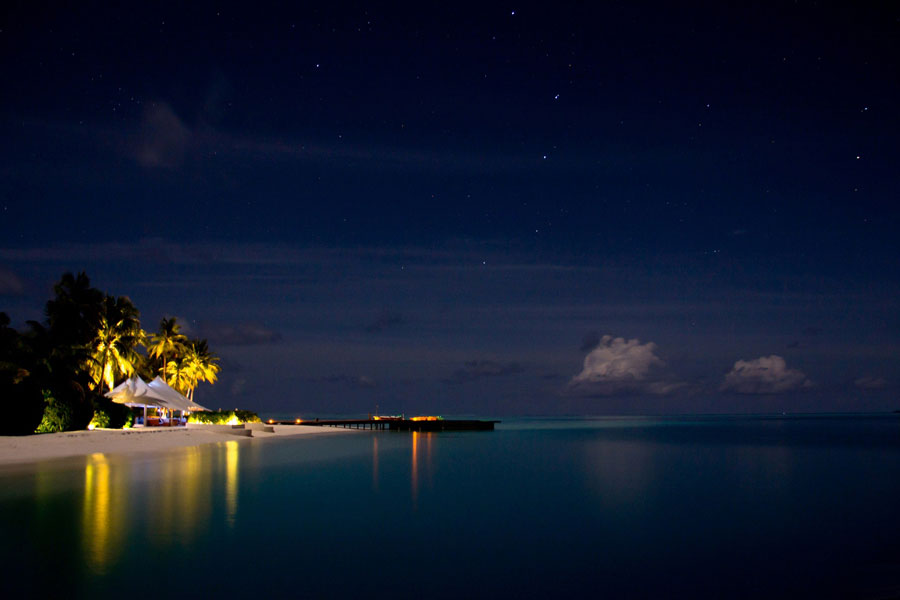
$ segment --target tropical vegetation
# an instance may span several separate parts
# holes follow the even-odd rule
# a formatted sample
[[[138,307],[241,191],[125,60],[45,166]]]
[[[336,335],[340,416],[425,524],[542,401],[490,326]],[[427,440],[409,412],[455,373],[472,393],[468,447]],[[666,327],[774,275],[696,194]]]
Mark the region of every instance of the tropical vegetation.
[[[105,398],[103,394],[134,374],[150,380],[158,374],[177,390],[192,399],[199,382],[215,383],[220,372],[219,359],[210,351],[206,340],[187,338],[174,317],[163,318],[157,332],[149,336],[142,328],[138,309],[127,296],[111,296],[91,286],[88,276],[83,272],[78,274],[65,273],[53,289],[54,296],[46,304],[44,322],[29,321],[23,331],[13,329],[8,314],[0,312],[0,402],[4,410],[4,418],[0,420],[0,435],[18,435],[84,429],[90,423],[98,427],[123,427],[131,424],[130,410]]]
[[[172,360],[168,361],[165,366],[165,380],[173,387],[193,401],[194,393],[198,383],[205,382],[212,384],[216,382],[220,370],[217,357],[210,353],[206,339],[189,340],[177,348]]]
[[[166,379],[167,356],[174,358],[182,351],[187,340],[186,336],[180,333],[181,327],[177,322],[176,317],[164,318],[160,321],[159,331],[151,336],[147,348],[151,359],[159,360],[159,367],[156,371]]]
[[[188,419],[188,423],[225,425],[230,424],[253,423],[260,423],[261,420],[257,413],[250,411],[236,409],[232,411],[208,411],[192,413]]]

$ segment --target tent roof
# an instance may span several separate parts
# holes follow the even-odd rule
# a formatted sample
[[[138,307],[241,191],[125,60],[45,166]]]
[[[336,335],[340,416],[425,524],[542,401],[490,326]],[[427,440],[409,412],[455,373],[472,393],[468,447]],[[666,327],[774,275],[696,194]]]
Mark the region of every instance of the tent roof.
[[[152,406],[169,407],[162,400],[150,394],[150,389],[144,381],[139,377],[132,377],[123,382],[105,394],[104,395],[115,402],[132,406],[137,405],[147,405]]]
[[[190,400],[166,383],[161,377],[157,376],[156,378],[147,384],[148,387],[154,395],[162,399],[171,405],[177,410],[194,411],[207,411],[210,410]]]
[[[156,378],[148,384],[139,377],[135,376],[127,380],[104,395],[115,402],[132,406],[155,406],[173,410],[190,411],[196,411],[209,410],[189,400],[169,385],[159,377]]]

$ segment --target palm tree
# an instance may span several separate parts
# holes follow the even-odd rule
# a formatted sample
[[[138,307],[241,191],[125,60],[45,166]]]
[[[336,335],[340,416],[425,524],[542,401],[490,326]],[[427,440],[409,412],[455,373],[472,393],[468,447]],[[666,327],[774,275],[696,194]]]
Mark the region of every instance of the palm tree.
[[[46,333],[45,339],[50,345],[47,357],[52,364],[52,369],[58,377],[64,372],[72,379],[78,380],[82,386],[89,386],[91,377],[82,369],[89,359],[91,347],[105,309],[105,294],[96,288],[91,287],[89,278],[83,271],[77,275],[66,272],[54,287],[55,297],[47,302],[45,312],[47,318],[46,327],[40,326],[40,330]]]
[[[193,401],[195,388],[199,382],[207,382],[214,384],[217,380],[217,376],[220,371],[219,359],[209,351],[208,342],[204,339],[190,341],[184,348],[183,353],[175,360],[170,361],[166,368],[167,374],[171,379],[171,385]]]
[[[186,396],[192,384],[192,380],[191,371],[185,361],[185,356],[181,355],[170,361],[166,364],[164,378],[168,384],[180,393]]]
[[[190,363],[196,376],[194,385],[191,385],[189,398],[193,401],[194,397],[194,391],[198,382],[207,382],[213,385],[217,380],[217,376],[220,371],[219,358],[210,352],[207,343],[205,339],[195,341],[192,345],[192,349]]]
[[[48,301],[45,309],[49,332],[57,345],[64,344],[71,347],[87,345],[95,334],[96,326],[104,307],[103,303],[105,294],[96,288],[91,287],[89,277],[83,271],[76,276],[67,272],[54,287],[55,298]]]
[[[122,296],[115,298],[108,296],[104,299],[103,308],[99,318],[99,324],[90,348],[89,371],[98,391],[102,393],[104,384],[111,390],[118,375],[131,376],[135,371],[141,358],[136,348],[144,342],[146,334],[140,327],[139,312],[128,297]]]
[[[161,320],[158,333],[151,336],[150,343],[148,348],[150,357],[160,359],[160,372],[167,383],[170,383],[168,378],[169,366],[168,355],[176,362],[184,350],[187,337],[180,333],[180,326],[176,321],[176,317],[164,318]]]

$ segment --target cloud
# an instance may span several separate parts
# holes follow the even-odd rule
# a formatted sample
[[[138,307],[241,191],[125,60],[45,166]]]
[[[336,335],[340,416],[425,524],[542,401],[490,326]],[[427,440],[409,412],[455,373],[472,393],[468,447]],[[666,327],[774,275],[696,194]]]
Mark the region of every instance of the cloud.
[[[864,390],[879,390],[887,387],[887,382],[883,377],[863,376],[854,381],[854,385],[858,388]]]
[[[366,331],[372,333],[382,332],[387,329],[403,324],[404,320],[402,316],[398,313],[393,311],[383,310],[372,323],[371,323],[366,327]]]
[[[21,296],[24,292],[24,286],[20,278],[14,273],[0,266],[0,296]]]
[[[459,384],[484,378],[511,375],[520,373],[524,371],[523,367],[516,362],[502,363],[490,360],[471,360],[465,362],[462,368],[458,369],[452,373],[450,377],[444,380],[444,383]]]
[[[238,378],[232,383],[230,391],[233,396],[238,396],[242,394],[246,388],[247,380],[244,378]]]
[[[141,132],[135,153],[135,157],[139,164],[147,168],[173,168],[178,166],[182,163],[193,136],[190,130],[167,103],[156,103],[149,106],[145,111],[142,119]]]
[[[316,381],[338,384],[345,384],[356,387],[366,389],[373,388],[377,386],[376,382],[370,377],[363,375],[359,376],[340,374],[319,377]]]
[[[811,387],[812,383],[801,371],[788,368],[784,359],[776,354],[751,360],[738,360],[730,372],[726,374],[725,379],[719,390],[743,394],[775,394],[795,391]]]
[[[123,242],[99,242],[83,243],[61,242],[27,248],[0,247],[0,260],[10,264],[25,263],[77,263],[183,265],[246,265],[257,267],[264,265],[306,267],[313,263],[319,266],[338,266],[357,265],[362,262],[377,264],[403,264],[438,271],[468,271],[473,262],[481,263],[486,253],[498,256],[488,268],[493,271],[515,273],[576,273],[595,274],[599,271],[594,267],[576,266],[548,262],[535,264],[522,256],[511,258],[509,250],[502,250],[487,243],[473,245],[466,242],[450,242],[444,248],[405,246],[399,247],[377,246],[309,246],[287,243],[249,242],[186,242],[157,237],[143,237]],[[386,310],[382,313],[390,315],[391,311]]]
[[[32,130],[40,128],[43,139],[73,139],[81,143],[102,141],[104,147],[111,146],[118,151],[123,145],[139,164],[149,169],[178,167],[189,154],[209,161],[211,157],[236,159],[242,162],[261,161],[270,164],[274,161],[339,165],[358,173],[362,168],[377,171],[393,170],[398,172],[464,174],[528,173],[537,168],[577,172],[595,172],[599,163],[611,174],[621,173],[620,167],[659,157],[659,150],[624,152],[620,147],[610,144],[594,153],[584,154],[551,164],[541,158],[541,154],[527,151],[488,151],[474,144],[451,148],[437,138],[431,142],[399,145],[344,139],[258,135],[221,126],[224,103],[231,87],[224,78],[214,81],[204,102],[191,108],[192,122],[190,127],[166,101],[147,103],[140,122],[94,122],[89,135],[80,121],[26,120]]]
[[[621,394],[650,394],[663,395],[684,387],[685,383],[663,380],[653,372],[666,364],[655,354],[656,346],[652,341],[642,345],[638,339],[615,338],[610,335],[604,335],[585,358],[582,371],[571,379],[565,391],[569,394],[587,396],[607,396]]]
[[[253,244],[231,244],[227,246],[219,244],[199,243],[181,243],[160,238],[143,238],[126,242],[88,243],[60,243],[47,246],[27,248],[0,248],[0,258],[9,262],[42,263],[94,262],[99,263],[183,264],[187,265],[208,264],[215,262],[226,264],[242,264],[253,260],[253,254],[260,246]],[[270,246],[269,255],[274,256],[278,249]]]
[[[260,324],[247,322],[231,324],[221,323],[201,323],[197,325],[195,330],[190,333],[196,337],[205,338],[211,343],[225,345],[254,345],[275,343],[281,340],[280,334]]]

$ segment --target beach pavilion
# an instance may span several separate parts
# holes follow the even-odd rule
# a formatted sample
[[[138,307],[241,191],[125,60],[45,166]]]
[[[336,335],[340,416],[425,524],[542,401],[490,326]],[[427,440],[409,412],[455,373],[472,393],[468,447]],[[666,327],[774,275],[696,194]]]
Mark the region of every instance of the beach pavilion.
[[[145,382],[137,376],[128,379],[105,394],[109,398],[113,401],[127,406],[143,408],[143,424],[147,425],[147,406],[174,412],[179,411],[184,415],[192,412],[210,410],[190,400],[166,383],[159,375],[149,383]]]

